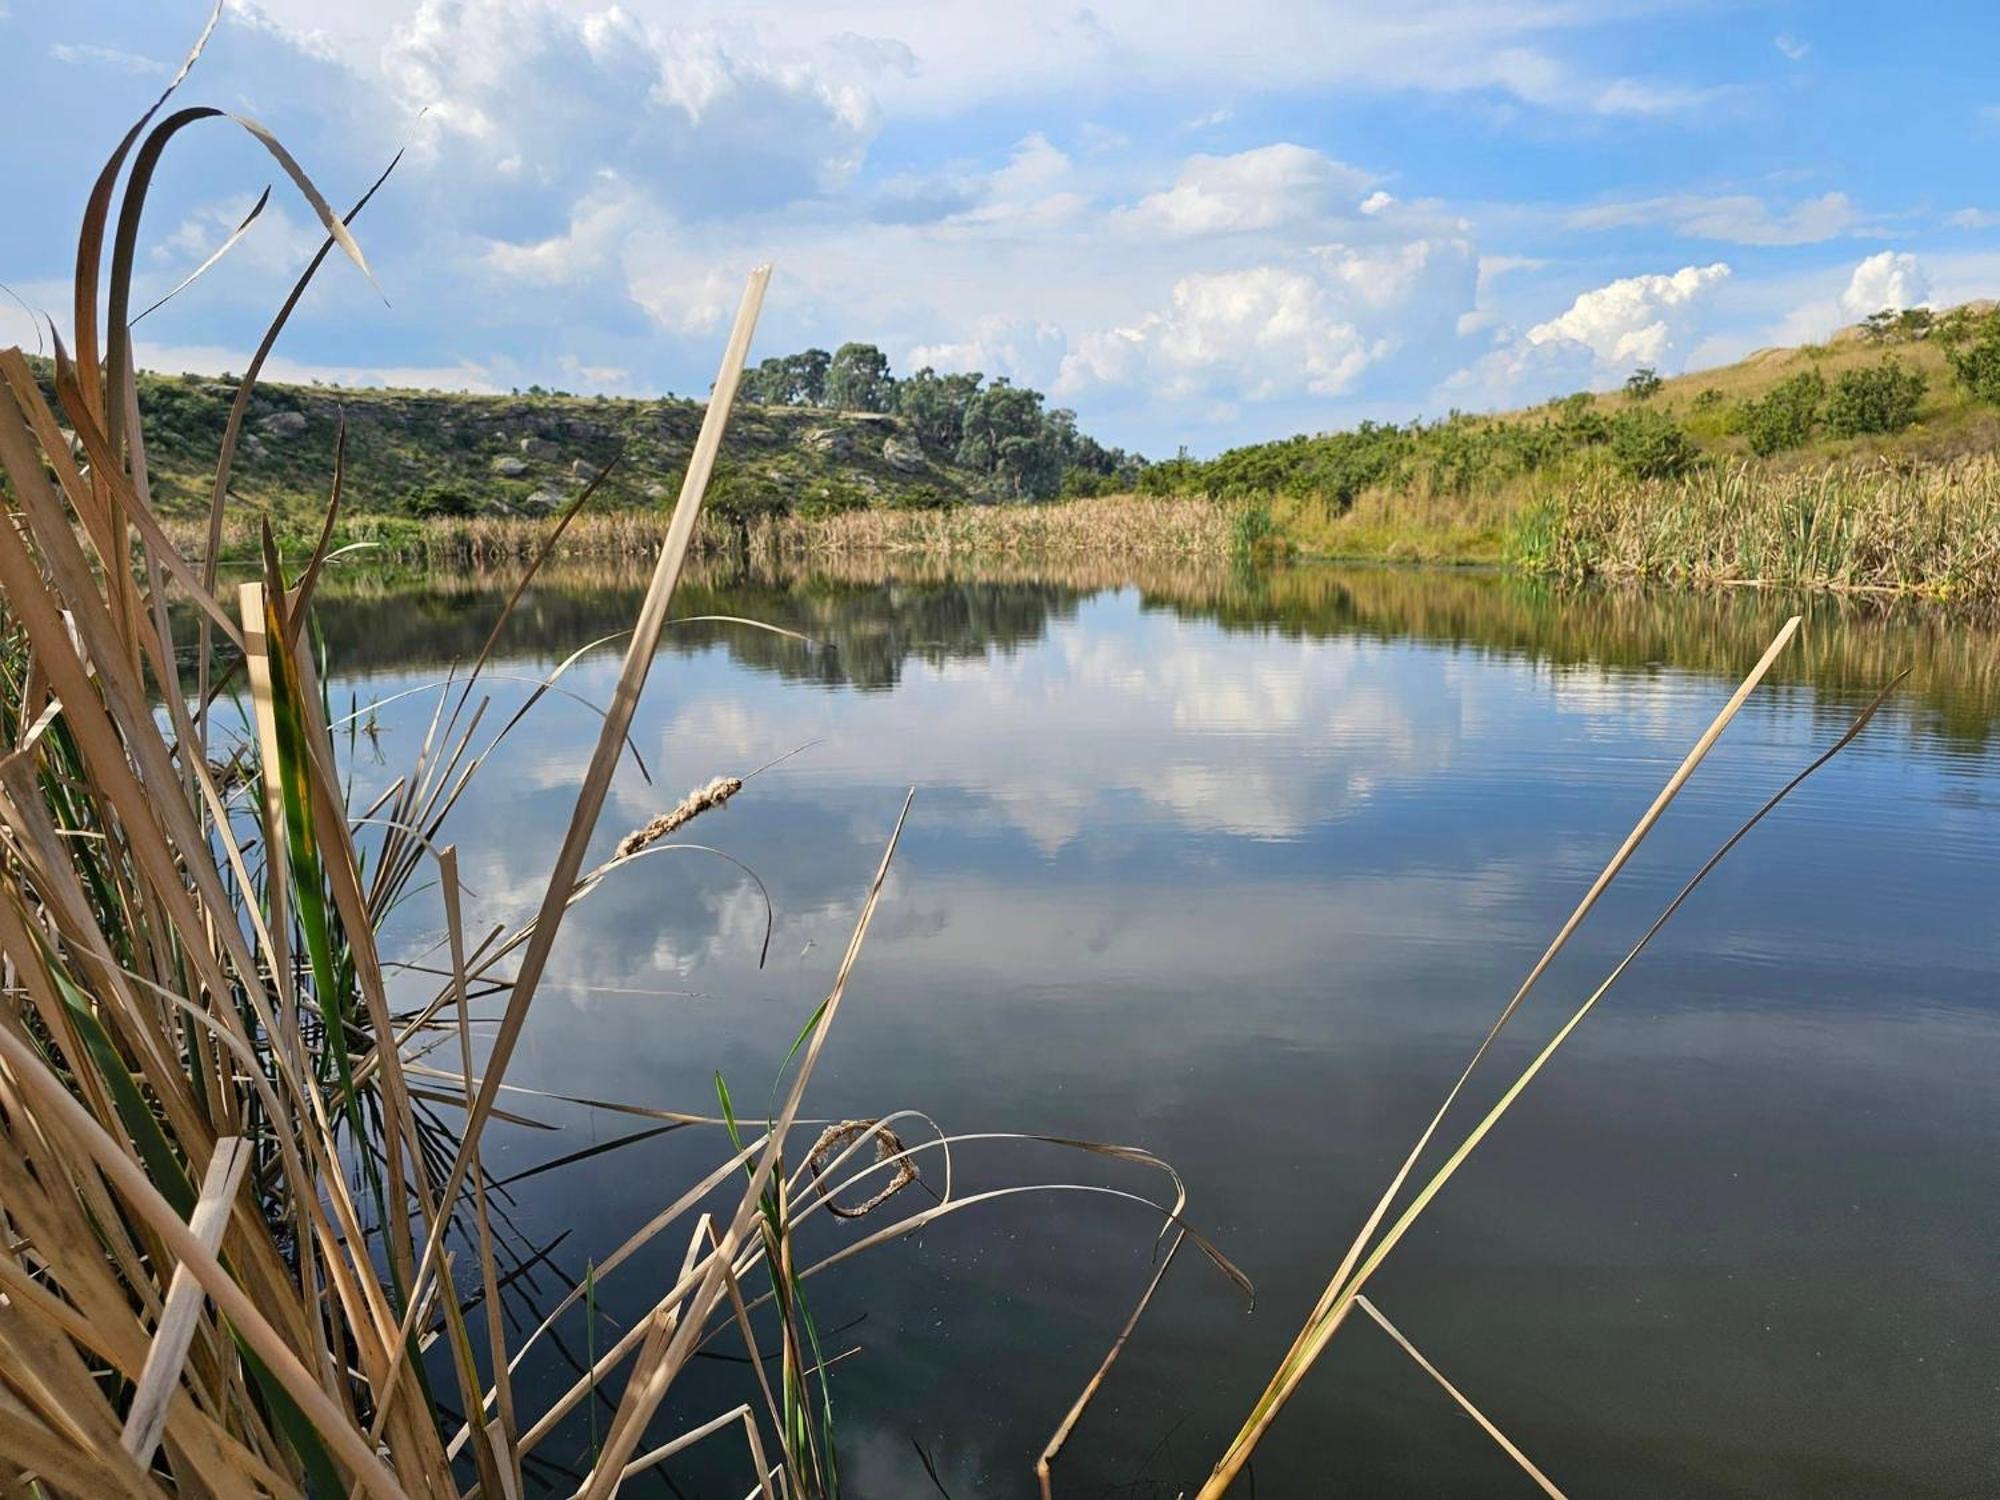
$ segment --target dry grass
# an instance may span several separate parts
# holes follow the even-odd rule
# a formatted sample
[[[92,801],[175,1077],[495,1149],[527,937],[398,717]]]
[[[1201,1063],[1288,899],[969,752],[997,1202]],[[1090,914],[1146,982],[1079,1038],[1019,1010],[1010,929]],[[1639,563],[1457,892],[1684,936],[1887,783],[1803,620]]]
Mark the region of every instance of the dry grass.
[[[1680,481],[1638,484],[1597,477],[1560,488],[1525,515],[1516,533],[1515,557],[1526,566],[1570,578],[1598,576],[1642,578],[1706,585],[1763,585],[1829,591],[1919,595],[1948,602],[1989,604],[2000,600],[2000,458],[1990,456],[1934,465],[1850,464],[1787,473],[1745,463],[1701,472]]]
[[[752,554],[793,558],[876,554],[888,556],[981,556],[1142,558],[1224,556],[1229,543],[1230,513],[1203,499],[1120,496],[1032,505],[955,506],[922,510],[874,508],[818,517],[794,515],[758,521],[747,529]],[[419,522],[397,517],[364,515],[346,519],[337,531],[337,543],[361,547],[381,560],[483,567],[530,559],[548,538],[549,522],[537,519],[481,518]],[[586,510],[566,527],[554,554],[565,559],[653,557],[665,542],[669,517],[652,510]],[[224,557],[255,558],[261,544],[258,519],[246,516],[225,524],[219,538]],[[698,556],[719,556],[739,545],[739,534],[728,524],[704,517],[692,546]],[[202,552],[204,527],[168,521],[163,528],[187,553]]]

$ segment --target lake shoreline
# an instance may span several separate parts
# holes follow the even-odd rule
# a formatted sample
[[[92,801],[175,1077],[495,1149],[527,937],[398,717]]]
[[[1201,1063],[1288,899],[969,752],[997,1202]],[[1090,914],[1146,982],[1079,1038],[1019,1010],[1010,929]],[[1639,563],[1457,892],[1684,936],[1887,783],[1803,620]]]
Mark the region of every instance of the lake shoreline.
[[[1541,490],[1422,496],[1371,492],[1342,507],[1311,497],[1217,499],[1204,496],[1121,495],[1026,504],[871,507],[740,520],[704,515],[695,542],[696,553],[804,559],[850,555],[1263,561],[1273,559],[1490,567],[1565,580],[1637,582],[1675,588],[1748,588],[1924,600],[1955,608],[2000,605],[2000,459],[1985,457],[1927,466],[1850,465],[1786,472],[1738,464],[1670,481],[1635,482],[1600,473]],[[362,512],[339,521],[334,545],[370,549],[387,562],[483,566],[528,561],[546,545],[556,521],[548,516],[410,517]],[[669,517],[665,509],[620,509],[578,514],[564,527],[551,555],[578,559],[653,557],[665,540]],[[261,517],[226,524],[221,556],[255,557]],[[169,521],[168,534],[190,556],[207,550],[204,524]],[[286,528],[280,538],[289,554],[308,550],[318,538]]]

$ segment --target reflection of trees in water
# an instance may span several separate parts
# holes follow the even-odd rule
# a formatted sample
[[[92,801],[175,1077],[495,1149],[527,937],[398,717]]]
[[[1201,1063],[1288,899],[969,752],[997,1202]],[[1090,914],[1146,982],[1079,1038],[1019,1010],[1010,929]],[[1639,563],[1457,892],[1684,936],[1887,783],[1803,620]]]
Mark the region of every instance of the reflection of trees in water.
[[[742,626],[696,623],[669,628],[663,649],[684,652],[719,645],[743,665],[798,680],[875,690],[895,686],[906,663],[972,659],[1041,639],[1050,620],[1072,615],[1081,595],[1059,583],[885,576],[862,582],[803,572],[782,576],[739,566],[691,570],[674,598],[676,617],[723,615],[756,621],[807,637],[810,642]],[[505,575],[467,574],[364,578],[322,584],[316,611],[334,668],[349,673],[471,661],[511,592],[513,578]],[[643,600],[644,574],[627,567],[549,570],[524,594],[503,637],[502,652],[558,661],[583,645],[629,627]]]
[[[812,637],[819,649],[759,630],[702,625],[671,629],[668,650],[721,647],[740,663],[792,679],[871,688],[894,686],[907,662],[967,659],[1033,642],[1097,591],[1136,586],[1144,607],[1238,631],[1262,630],[1297,638],[1413,639],[1548,663],[1636,674],[1676,669],[1736,680],[1788,612],[1804,607],[1808,627],[1773,672],[1774,682],[1809,685],[1830,713],[1852,708],[1898,671],[1911,669],[1907,695],[1920,730],[1964,745],[1984,745],[2000,710],[2000,640],[1991,625],[1922,608],[1822,599],[1806,603],[1752,591],[1686,593],[1560,586],[1496,573],[1329,565],[1258,569],[1192,562],[1152,565],[1082,560],[988,559],[957,566],[922,558],[847,556],[798,567],[767,563],[709,565],[689,571],[675,602],[677,615],[726,614],[758,620]],[[463,662],[475,655],[518,574],[463,573],[333,577],[321,584],[319,613],[331,660],[346,672]],[[644,571],[616,563],[552,565],[524,597],[505,638],[510,652],[552,661],[630,624],[643,593]]]

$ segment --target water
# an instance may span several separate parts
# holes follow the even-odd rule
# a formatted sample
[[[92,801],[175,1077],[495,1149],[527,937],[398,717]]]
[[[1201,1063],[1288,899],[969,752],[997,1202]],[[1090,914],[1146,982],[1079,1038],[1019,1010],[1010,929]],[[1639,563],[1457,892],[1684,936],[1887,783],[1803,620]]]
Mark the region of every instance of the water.
[[[571,913],[509,1078],[542,1090],[711,1114],[716,1069],[752,1116],[830,980],[907,787],[918,793],[882,906],[807,1107],[833,1120],[915,1109],[951,1132],[1030,1132],[1146,1146],[1180,1170],[1191,1220],[1255,1280],[1257,1307],[1186,1251],[1055,1469],[1058,1495],[1169,1496],[1198,1484],[1255,1397],[1387,1177],[1522,974],[1787,613],[1770,597],[1558,596],[1500,577],[1362,570],[898,578],[855,567],[842,576],[697,578],[679,610],[755,617],[812,636],[815,645],[735,626],[676,626],[654,669],[633,737],[656,780],[621,767],[592,858],[696,784],[810,745],[686,831],[761,875],[775,924],[763,968],[764,899],[735,867],[699,853],[659,855],[622,871]],[[1982,1495],[2000,1493],[2000,1109],[1992,1082],[2000,1059],[2000,660],[1992,634],[1928,617],[1823,607],[1497,1047],[1445,1134],[1462,1134],[1736,822],[1829,742],[1895,670],[1913,673],[1866,735],[1753,834],[1583,1026],[1376,1278],[1370,1294],[1422,1351],[1571,1494]],[[1128,1200],[1050,1192],[974,1207],[809,1284],[833,1371],[844,1474],[855,1496],[935,1494],[925,1456],[952,1497],[1032,1494],[1032,1463],[1149,1278],[1158,1219]],[[1352,1321],[1257,1454],[1263,1495],[1525,1494],[1526,1480],[1377,1327]],[[476,931],[533,909],[598,728],[588,708],[552,697],[494,759],[452,818]],[[719,1131],[670,1130],[514,1185],[513,1221],[534,1244],[565,1234],[534,1290],[542,1307],[721,1156]],[[505,596],[504,580],[328,584],[322,610],[338,700],[385,698],[473,655]],[[616,572],[555,577],[526,598],[498,670],[530,678],[633,618],[641,580]],[[1044,1144],[992,1141],[957,1152],[958,1189],[1071,1181],[1170,1195],[1157,1173]],[[523,1095],[507,1102],[558,1131],[496,1125],[486,1163],[503,1176],[646,1127],[645,1120]],[[670,1283],[687,1241],[681,1228],[604,1282],[597,1330],[568,1315],[567,1349],[604,1348]],[[433,701],[423,693],[386,706],[353,755],[363,801],[409,761]],[[656,1432],[757,1396],[732,1334],[676,1393]],[[737,1497],[751,1481],[739,1436],[717,1436],[640,1492]],[[917,1188],[871,1218],[805,1236],[815,1257],[930,1199]],[[616,642],[583,656],[563,685],[602,701],[618,669]],[[439,930],[430,892],[399,914],[391,947],[414,957]],[[531,1412],[576,1376],[555,1357],[526,1377]],[[576,1419],[541,1450],[574,1469],[592,1440]]]

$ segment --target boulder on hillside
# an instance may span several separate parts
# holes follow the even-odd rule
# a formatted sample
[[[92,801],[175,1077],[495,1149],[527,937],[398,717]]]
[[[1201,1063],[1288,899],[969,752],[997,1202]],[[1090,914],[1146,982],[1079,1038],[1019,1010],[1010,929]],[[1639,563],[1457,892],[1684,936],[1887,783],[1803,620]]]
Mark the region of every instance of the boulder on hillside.
[[[925,466],[925,458],[920,448],[916,445],[891,436],[884,440],[881,449],[882,460],[893,470],[906,474],[920,472]]]
[[[304,413],[295,411],[278,411],[266,415],[259,419],[258,426],[263,433],[280,438],[295,437],[305,432],[309,421]]]
[[[851,456],[854,446],[854,439],[851,432],[843,428],[818,427],[807,430],[801,439],[802,445],[810,451],[839,459]]]
[[[540,436],[528,436],[522,438],[519,445],[522,455],[528,459],[546,462],[560,461],[562,449],[554,442]]]
[[[518,478],[528,474],[530,465],[522,458],[511,455],[503,455],[493,460],[491,467],[494,473],[505,478]]]
[[[596,479],[601,475],[602,471],[599,467],[581,458],[572,461],[569,472],[577,479],[587,483]]]
[[[520,502],[520,509],[522,514],[534,517],[547,516],[560,506],[566,503],[566,497],[557,492],[544,488],[535,491]]]

